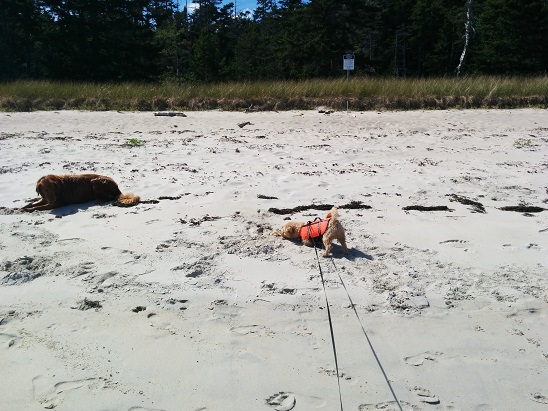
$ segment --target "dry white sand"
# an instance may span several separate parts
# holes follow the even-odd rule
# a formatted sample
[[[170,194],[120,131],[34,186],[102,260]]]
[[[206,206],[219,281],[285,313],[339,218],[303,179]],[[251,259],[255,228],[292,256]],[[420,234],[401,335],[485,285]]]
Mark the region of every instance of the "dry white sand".
[[[281,216],[268,210],[319,204],[338,204],[351,252],[345,257],[336,245],[334,259],[321,259],[337,348],[343,410],[400,410],[427,410],[548,410],[548,211],[527,213],[500,210],[505,206],[527,205],[548,208],[548,111],[532,110],[334,113],[327,115],[317,111],[268,113],[188,112],[186,117],[155,117],[153,113],[75,112],[0,113],[0,410],[290,410],[341,409],[324,293],[314,249],[270,235],[288,218],[306,221],[327,212],[313,209]],[[123,192],[132,192],[149,201],[130,208],[90,203],[25,214],[16,210],[35,196],[35,181],[44,174],[99,173],[114,177]],[[483,204],[486,214],[452,199],[451,193]],[[403,211],[403,206],[447,206],[451,211]],[[356,201],[372,209],[342,208]],[[142,140],[143,146],[126,145],[129,139]],[[340,275],[356,308],[356,317]]]

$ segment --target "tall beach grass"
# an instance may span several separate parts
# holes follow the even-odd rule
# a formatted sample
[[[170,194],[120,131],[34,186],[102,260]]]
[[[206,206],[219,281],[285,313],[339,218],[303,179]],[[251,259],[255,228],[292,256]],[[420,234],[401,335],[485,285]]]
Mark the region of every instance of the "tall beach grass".
[[[213,84],[197,83],[84,83],[41,81],[20,81],[0,83],[0,110],[11,111],[22,111],[56,109],[119,110],[190,110],[211,109],[242,110],[246,109],[261,110],[311,109],[322,105],[335,109],[367,110],[404,109],[488,108],[548,107],[548,76],[538,77],[478,77],[418,79],[384,78],[336,80],[276,81],[233,82]]]

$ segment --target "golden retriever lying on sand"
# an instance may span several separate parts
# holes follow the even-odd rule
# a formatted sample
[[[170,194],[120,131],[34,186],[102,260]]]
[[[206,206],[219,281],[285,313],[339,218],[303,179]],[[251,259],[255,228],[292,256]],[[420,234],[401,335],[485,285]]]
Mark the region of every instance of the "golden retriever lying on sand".
[[[323,257],[328,257],[332,252],[332,244],[333,240],[338,240],[342,247],[344,254],[348,254],[348,250],[345,237],[345,231],[339,220],[339,216],[337,208],[333,207],[331,211],[326,216],[325,220],[318,219],[310,223],[296,222],[291,221],[285,224],[282,229],[274,232],[273,235],[282,237],[288,239],[301,239],[306,246],[313,246],[313,238],[321,237],[326,251],[323,253]]]
[[[130,194],[122,194],[114,180],[110,177],[94,174],[75,174],[71,175],[47,175],[40,178],[36,184],[36,191],[42,198],[37,201],[31,202],[21,209],[30,212],[37,210],[49,210],[70,204],[82,203],[94,200],[105,201],[109,201],[116,200],[117,205],[122,206],[131,206],[135,205],[140,201],[140,197]]]

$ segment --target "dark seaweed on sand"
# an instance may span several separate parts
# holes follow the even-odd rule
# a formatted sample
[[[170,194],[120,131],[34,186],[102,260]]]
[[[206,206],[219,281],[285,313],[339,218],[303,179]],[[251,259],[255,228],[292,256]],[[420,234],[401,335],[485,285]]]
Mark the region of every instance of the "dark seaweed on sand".
[[[517,206],[505,206],[500,208],[501,210],[506,211],[522,212],[527,213],[537,213],[546,210],[545,208],[534,206],[519,205]]]
[[[474,212],[482,213],[486,213],[486,211],[483,205],[479,202],[470,199],[466,197],[455,194],[449,194],[448,196],[450,197],[450,201],[456,201],[462,204],[467,205],[471,205]]]
[[[412,210],[419,211],[454,211],[446,206],[430,206],[410,205],[412,206],[408,206],[401,208],[406,211]]]
[[[283,209],[275,208],[271,208],[267,211],[277,214],[282,215],[305,211],[313,209],[316,210],[328,211],[332,209],[334,205],[330,204],[313,204],[309,205],[298,206],[293,208],[281,208]],[[353,201],[345,205],[336,206],[340,209],[371,209],[371,206],[362,204],[360,201]]]

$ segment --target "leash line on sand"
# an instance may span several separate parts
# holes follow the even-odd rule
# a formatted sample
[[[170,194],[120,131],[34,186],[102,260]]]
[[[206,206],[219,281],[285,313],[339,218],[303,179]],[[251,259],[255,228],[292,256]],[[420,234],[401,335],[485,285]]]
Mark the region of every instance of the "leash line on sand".
[[[332,344],[334,356],[338,387],[339,392],[340,410],[343,411],[343,406],[337,353],[333,328],[333,325],[327,293],[325,285],[325,281],[319,258],[318,251],[316,246],[315,239],[311,238],[311,222],[308,222],[308,233],[314,246],[317,261],[323,288],[327,310]],[[392,395],[400,411],[403,411],[403,409],[378,356],[360,318],[349,292],[335,263],[333,257],[330,257],[336,272],[350,302],[352,308],[361,327],[362,331],[365,336],[370,348],[387,384]]]
[[[341,389],[338,362],[338,358],[337,354],[334,334],[332,320],[329,303],[327,295],[323,273],[320,262],[316,245],[314,239],[310,239],[314,245],[317,260],[322,283],[326,305],[330,329],[331,339],[334,357],[335,365],[335,369],[337,377],[338,388],[339,394],[340,410],[343,411],[343,406]],[[310,233],[310,221],[308,224],[309,235]]]
[[[392,395],[400,411],[403,411],[402,407],[391,384],[385,371],[376,352],[361,320],[352,299],[336,265],[332,257],[330,257],[336,272],[343,287],[346,292],[352,308],[357,318],[363,332],[366,338],[370,348],[377,363],[382,373]],[[323,275],[322,280],[323,282]],[[325,285],[324,290],[325,292]],[[318,262],[319,265],[319,259]]]

